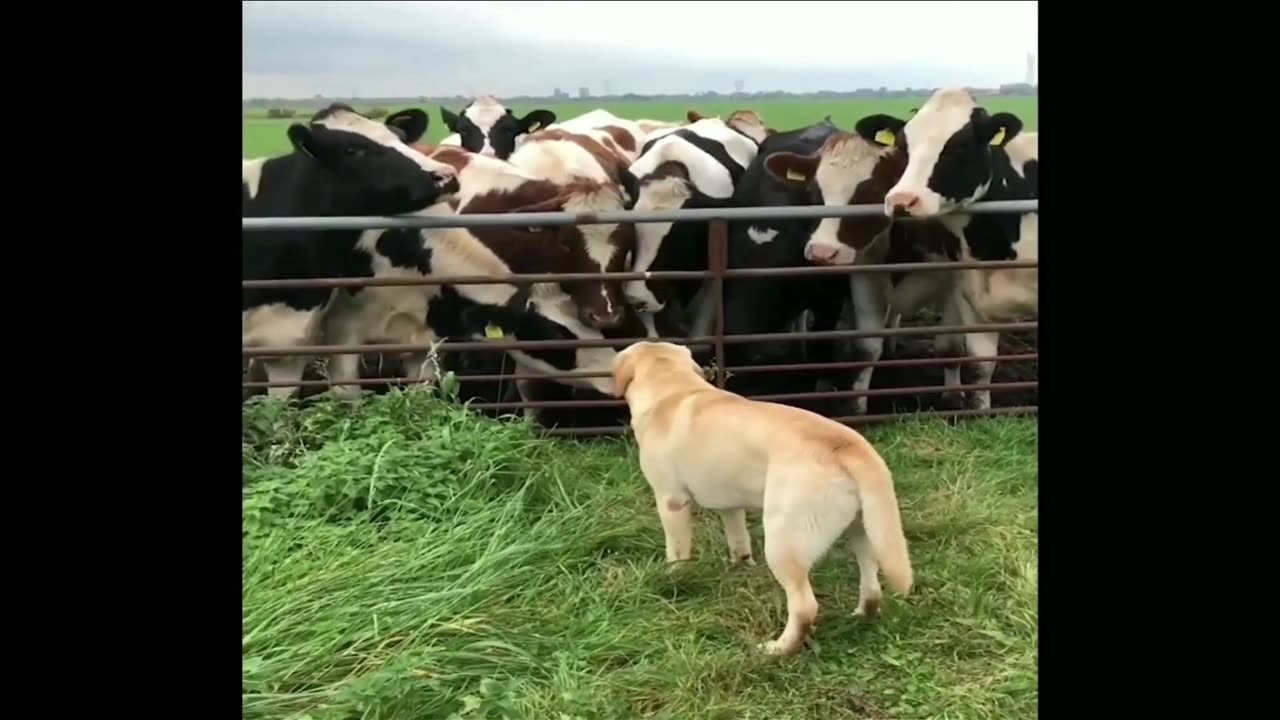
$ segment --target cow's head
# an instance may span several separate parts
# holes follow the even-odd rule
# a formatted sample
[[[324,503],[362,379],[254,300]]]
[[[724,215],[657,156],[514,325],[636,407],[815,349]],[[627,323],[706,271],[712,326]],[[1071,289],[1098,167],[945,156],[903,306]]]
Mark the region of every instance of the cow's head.
[[[461,315],[462,326],[470,337],[522,341],[569,341],[644,337],[644,328],[633,311],[627,313],[619,327],[602,332],[584,324],[574,301],[558,294],[532,296],[521,302],[508,302],[502,305],[478,304],[468,308]],[[560,379],[555,381],[566,385],[591,389],[604,394],[612,394],[613,386],[610,374],[616,349],[611,347],[510,350],[509,354],[520,367],[530,372],[547,374],[557,372],[574,371],[599,373],[601,377]]]
[[[772,153],[765,161],[766,171],[776,179],[806,192],[814,203],[835,206],[880,203],[905,166],[903,155],[894,148],[905,122],[882,113],[863,118],[855,126],[855,133],[840,132],[833,135],[812,155],[800,155],[789,152]],[[820,219],[804,247],[805,260],[823,264],[850,264],[887,229],[889,222],[883,215]]]
[[[425,134],[429,121],[426,113],[418,109],[401,110],[388,116],[383,124],[365,117],[346,105],[335,103],[315,114],[308,124],[292,124],[286,133],[296,152],[313,159],[332,181],[336,193],[332,208],[335,214],[364,215],[393,215],[414,212],[439,202],[443,196],[458,191],[457,173],[453,168],[429,158],[409,146]]]
[[[730,204],[732,198],[716,198],[703,193],[692,180],[687,165],[677,161],[664,161],[639,180],[629,169],[624,171],[631,180],[624,182],[634,201],[628,209],[647,211],[667,211],[679,209],[705,209],[725,207]],[[686,258],[701,256],[701,261],[693,264],[706,264],[709,226],[705,221],[691,222],[649,222],[634,224],[636,248],[632,266],[627,270],[648,270],[666,243],[675,243],[677,256]],[[656,313],[665,307],[673,290],[671,283],[632,280],[625,283],[627,299],[639,312]]]
[[[1015,114],[1004,112],[989,115],[967,90],[953,88],[936,91],[905,126],[899,143],[909,159],[901,178],[889,191],[885,199],[885,214],[907,215],[919,218],[935,217],[965,206],[981,198],[991,184],[991,146],[1002,146],[1014,138],[1022,129],[1022,122]]]
[[[635,247],[635,232],[633,224],[594,224],[532,227],[527,230],[544,241],[549,237],[556,238],[552,246],[564,253],[561,273],[622,273],[629,269]],[[594,330],[616,328],[624,321],[626,306],[620,281],[598,279],[565,282],[560,285],[576,302],[580,321]],[[565,212],[580,214],[622,211],[626,204],[618,185],[584,180],[566,185],[557,196],[511,212]]]
[[[496,99],[490,96],[483,96],[475,99],[460,114],[456,114],[441,106],[441,115],[446,127],[460,136],[460,145],[469,151],[505,160],[514,151],[518,137],[545,127],[557,121],[555,113],[544,109],[535,110],[518,119]]]

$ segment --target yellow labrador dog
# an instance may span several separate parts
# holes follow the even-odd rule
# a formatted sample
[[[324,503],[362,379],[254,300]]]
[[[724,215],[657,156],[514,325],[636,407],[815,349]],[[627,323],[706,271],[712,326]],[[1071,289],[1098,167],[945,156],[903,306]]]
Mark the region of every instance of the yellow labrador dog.
[[[892,589],[904,595],[911,590],[913,575],[890,470],[872,446],[855,430],[811,412],[774,403],[751,400],[720,389],[707,382],[687,346],[643,340],[618,353],[613,366],[614,391],[628,403],[643,473],[653,490],[666,541],[668,562],[690,560],[692,545],[691,501],[718,512],[723,522],[731,559],[754,565],[744,509],[763,509],[766,562],[786,593],[788,621],[780,637],[759,646],[773,655],[797,652],[817,619],[818,605],[809,580],[809,571],[848,527],[861,574],[857,615],[876,616],[883,596],[876,572],[882,569]]]

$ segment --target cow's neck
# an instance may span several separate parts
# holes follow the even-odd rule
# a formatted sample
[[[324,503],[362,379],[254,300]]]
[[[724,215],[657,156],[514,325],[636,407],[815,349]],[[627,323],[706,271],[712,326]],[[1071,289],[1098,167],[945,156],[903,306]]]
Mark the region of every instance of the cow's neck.
[[[308,216],[325,217],[366,214],[356,212],[350,197],[343,193],[337,182],[314,159],[296,151],[289,155],[272,159],[271,163],[279,163],[278,170],[285,180],[271,189],[289,193],[287,206],[290,216]]]
[[[1029,181],[1014,169],[1012,162],[1006,150],[1000,147],[992,147],[990,160],[991,172],[990,184],[986,193],[977,200],[984,201],[1005,201],[1034,199],[1037,193]]]
[[[938,219],[953,235],[962,240],[966,259],[984,261],[1018,260],[1016,247],[1021,241],[1022,218],[1029,213],[972,214],[956,212],[944,215]],[[991,175],[987,190],[978,196],[973,202],[1018,201],[1036,199],[1038,195],[1033,184],[1015,169],[1006,149],[992,146],[990,158]]]

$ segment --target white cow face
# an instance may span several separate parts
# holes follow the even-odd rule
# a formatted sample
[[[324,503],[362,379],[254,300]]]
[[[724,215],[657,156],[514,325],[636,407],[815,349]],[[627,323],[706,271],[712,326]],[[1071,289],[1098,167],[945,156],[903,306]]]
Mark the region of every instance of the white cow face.
[[[855,133],[840,132],[831,136],[816,153],[804,156],[788,152],[773,153],[766,159],[765,169],[776,179],[806,193],[813,203],[839,207],[849,205],[880,203],[903,169],[903,155],[893,149],[904,125],[903,120],[878,113],[862,119],[855,126]],[[853,264],[859,256],[889,225],[885,217],[824,218],[820,220],[804,247],[804,258],[811,263],[838,265]]]
[[[346,105],[336,103],[314,114],[308,125],[294,124],[287,129],[287,134],[296,151],[314,159],[332,185],[335,214],[394,215],[417,211],[441,201],[442,196],[458,191],[457,173],[452,167],[429,158],[406,144],[414,142],[425,134],[428,124],[427,113],[417,109],[403,110],[388,116],[384,124],[367,118]]]
[[[553,112],[543,109],[535,110],[518,119],[505,107],[492,97],[485,96],[476,99],[459,114],[452,113],[444,107],[440,108],[443,121],[450,131],[458,134],[463,148],[475,153],[504,160],[514,151],[518,137],[545,127],[555,122],[556,116]]]
[[[978,105],[972,95],[965,89],[943,89],[936,92],[904,126],[902,146],[908,155],[908,162],[901,178],[885,197],[885,213],[923,218],[934,217],[965,206],[979,199],[986,193],[991,181],[991,147],[1004,145],[1021,131],[1022,123],[1016,115],[1005,112],[992,115]]]

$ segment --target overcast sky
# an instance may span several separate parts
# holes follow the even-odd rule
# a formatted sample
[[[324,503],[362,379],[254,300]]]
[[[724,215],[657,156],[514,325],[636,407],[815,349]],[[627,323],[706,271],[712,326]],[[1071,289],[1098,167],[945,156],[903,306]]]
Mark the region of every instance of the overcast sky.
[[[732,92],[734,80],[743,80],[747,91],[785,89],[799,92],[880,87],[990,86],[1024,80],[1026,53],[1038,51],[1038,2],[758,2],[543,2],[362,2],[244,1],[243,97],[304,97],[315,95],[405,96],[550,94],[555,86],[576,96],[579,85],[601,95],[606,79],[613,93]]]

